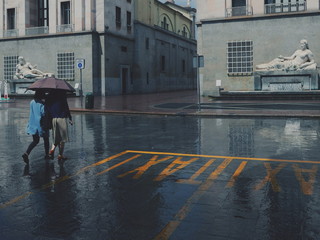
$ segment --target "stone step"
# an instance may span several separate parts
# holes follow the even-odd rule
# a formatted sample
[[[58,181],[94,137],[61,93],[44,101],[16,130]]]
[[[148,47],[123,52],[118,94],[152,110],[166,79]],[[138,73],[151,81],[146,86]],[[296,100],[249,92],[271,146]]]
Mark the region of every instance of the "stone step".
[[[209,96],[210,98],[222,100],[235,100],[239,99],[244,100],[260,100],[258,99],[265,100],[291,100],[289,99],[296,100],[320,100],[320,90],[309,90],[307,91],[220,91],[220,96]]]

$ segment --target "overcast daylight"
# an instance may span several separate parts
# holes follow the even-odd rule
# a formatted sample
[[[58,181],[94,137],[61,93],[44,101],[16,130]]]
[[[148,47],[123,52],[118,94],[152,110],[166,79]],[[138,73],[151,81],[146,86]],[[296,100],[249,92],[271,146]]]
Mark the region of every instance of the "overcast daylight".
[[[320,30],[320,0],[0,0],[0,139],[0,240],[257,240],[320,240]]]

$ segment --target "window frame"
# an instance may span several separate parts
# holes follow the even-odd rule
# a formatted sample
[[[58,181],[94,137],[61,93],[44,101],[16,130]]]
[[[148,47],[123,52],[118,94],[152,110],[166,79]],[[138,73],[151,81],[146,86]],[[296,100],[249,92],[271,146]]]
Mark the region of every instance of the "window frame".
[[[236,40],[234,41],[228,41],[227,44],[227,71],[228,75],[252,75],[253,73],[253,41],[251,40]]]

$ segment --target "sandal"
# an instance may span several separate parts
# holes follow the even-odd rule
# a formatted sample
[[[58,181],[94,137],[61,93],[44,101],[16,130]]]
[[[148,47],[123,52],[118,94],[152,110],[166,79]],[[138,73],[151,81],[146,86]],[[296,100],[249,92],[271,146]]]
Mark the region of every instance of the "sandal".
[[[54,159],[54,150],[50,150],[49,153],[49,155],[47,155],[51,158],[49,159]]]
[[[67,160],[67,157],[66,157],[62,155],[58,155],[58,160]]]

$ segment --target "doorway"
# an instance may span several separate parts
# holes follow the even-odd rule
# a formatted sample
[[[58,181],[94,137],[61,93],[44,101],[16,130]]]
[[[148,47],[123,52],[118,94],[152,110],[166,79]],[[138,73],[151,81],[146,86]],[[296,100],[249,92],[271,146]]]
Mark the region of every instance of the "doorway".
[[[122,90],[122,94],[126,94],[131,92],[132,90],[132,83],[130,77],[130,70],[129,66],[121,66],[121,71],[120,73]]]

